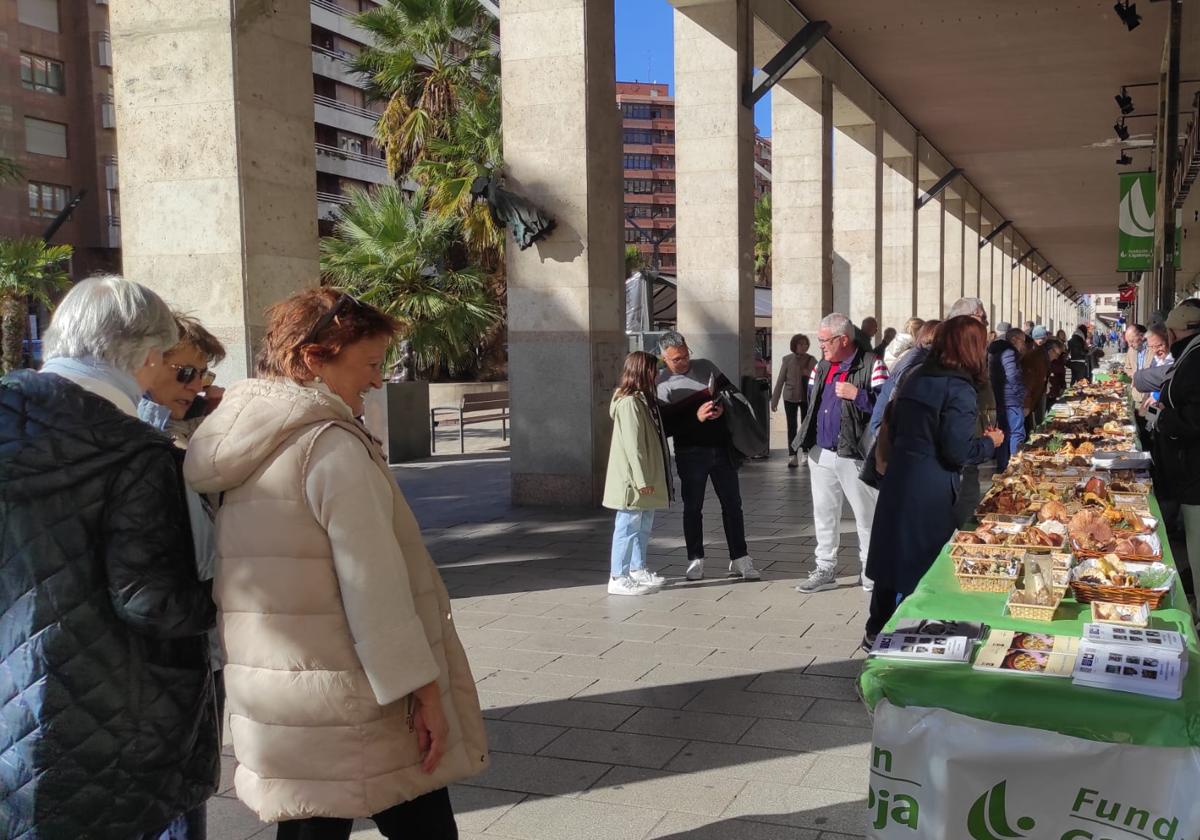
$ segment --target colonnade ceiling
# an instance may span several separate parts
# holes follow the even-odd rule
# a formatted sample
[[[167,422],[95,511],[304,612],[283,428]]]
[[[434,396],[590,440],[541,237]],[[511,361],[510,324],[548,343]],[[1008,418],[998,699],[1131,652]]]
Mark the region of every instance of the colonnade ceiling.
[[[843,103],[834,119],[858,122],[864,116],[883,121],[889,155],[912,143],[914,129],[933,147],[920,160],[920,178],[934,180],[955,166],[965,173],[951,188],[957,197],[976,188],[983,196],[985,226],[1005,218],[1082,292],[1112,291],[1124,278],[1116,270],[1118,156],[1125,147],[1138,170],[1150,168],[1155,118],[1129,118],[1130,140],[1121,144],[1112,127],[1121,117],[1114,99],[1122,86],[1158,80],[1169,4],[1140,1],[1141,25],[1130,32],[1116,16],[1112,0],[1081,2],[1035,2],[1031,0],[753,0],[755,65],[760,67],[808,20],[828,20],[830,33],[790,75],[830,75]],[[1157,87],[1130,88],[1137,115],[1156,112]],[[1184,42],[1200,33],[1194,11],[1184,31]],[[1184,79],[1197,51],[1185,56]],[[689,5],[693,0],[671,0],[676,7]],[[1192,88],[1185,88],[1184,104],[1189,105]]]

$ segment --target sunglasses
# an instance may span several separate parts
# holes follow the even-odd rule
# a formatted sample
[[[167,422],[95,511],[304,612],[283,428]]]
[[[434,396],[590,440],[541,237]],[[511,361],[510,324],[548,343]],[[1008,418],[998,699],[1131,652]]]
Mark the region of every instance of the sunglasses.
[[[337,318],[353,309],[363,307],[362,303],[355,297],[347,293],[342,293],[332,307],[321,316],[301,341],[301,345],[315,343],[321,332],[331,325]]]
[[[188,385],[195,381],[196,377],[200,377],[202,386],[207,388],[215,382],[216,373],[206,368],[199,368],[192,366],[184,366],[172,364],[171,367],[175,369],[177,382],[181,384]]]

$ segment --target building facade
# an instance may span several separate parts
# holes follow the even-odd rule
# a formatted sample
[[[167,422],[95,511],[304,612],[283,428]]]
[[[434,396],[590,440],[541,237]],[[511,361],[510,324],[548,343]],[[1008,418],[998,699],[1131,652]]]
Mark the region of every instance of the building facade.
[[[655,266],[672,275],[676,270],[677,258],[675,235],[675,103],[667,84],[617,81],[616,88],[622,125],[624,201],[624,243],[636,247],[647,265]],[[756,200],[770,190],[771,143],[767,137],[755,136],[755,157],[754,195]]]
[[[117,138],[107,0],[19,0],[0,4],[0,58],[6,70],[0,74],[0,154],[15,159],[22,169],[21,181],[0,187],[0,238],[39,237],[74,196],[85,193],[67,222],[53,235],[53,244],[70,244],[76,249],[70,273],[76,278],[121,269],[120,205]],[[314,129],[318,219],[322,234],[329,232],[336,209],[345,203],[349,190],[392,182],[374,131],[384,104],[367,102],[363,78],[351,71],[349,63],[372,37],[353,22],[354,16],[377,5],[373,0],[310,0]]]
[[[0,187],[0,237],[41,237],[74,196],[83,195],[71,217],[54,235],[51,242],[74,246],[72,273],[76,276],[119,269],[120,209],[107,2],[99,0],[20,0],[0,4],[0,61],[5,69],[0,75],[0,155],[14,159],[21,169],[20,181]]]

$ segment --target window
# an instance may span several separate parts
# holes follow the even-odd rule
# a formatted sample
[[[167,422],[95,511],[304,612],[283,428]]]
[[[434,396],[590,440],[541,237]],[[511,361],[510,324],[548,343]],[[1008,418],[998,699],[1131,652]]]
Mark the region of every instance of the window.
[[[652,169],[652,156],[644,154],[624,154],[624,169]]]
[[[645,130],[627,129],[624,132],[624,144],[649,145],[653,143],[653,133]]]
[[[621,107],[622,113],[624,117],[632,119],[650,119],[657,118],[659,113],[658,107],[642,103],[623,103]]]
[[[625,192],[637,194],[650,194],[653,190],[653,182],[649,179],[625,179]]]
[[[30,153],[63,158],[67,157],[66,125],[33,118],[25,117],[26,151]]]
[[[45,183],[30,182],[28,186],[29,208],[30,216],[37,217],[54,217],[65,208],[68,200],[69,187]]]
[[[654,168],[659,169],[674,169],[675,165],[675,161],[674,156],[666,155],[662,155],[654,157]]]
[[[112,49],[110,36],[108,32],[102,32],[99,37],[97,48],[97,62],[100,67],[112,67]]]
[[[625,204],[624,207],[626,217],[643,218],[651,218],[651,209],[650,205]]]
[[[42,57],[22,53],[20,57],[22,86],[26,89],[61,95],[65,92],[64,71],[64,66],[62,62]]]
[[[58,0],[18,0],[18,22],[53,32],[60,32]]]
[[[654,192],[659,193],[675,193],[675,180],[657,180],[653,182]]]

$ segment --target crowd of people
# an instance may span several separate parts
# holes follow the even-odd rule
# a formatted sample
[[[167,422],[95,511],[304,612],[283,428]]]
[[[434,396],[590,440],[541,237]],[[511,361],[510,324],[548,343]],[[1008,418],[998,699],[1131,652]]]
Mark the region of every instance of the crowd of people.
[[[1071,383],[1091,380],[1104,354],[1100,340],[1116,349],[1116,336],[1081,323],[1070,337],[1030,321],[1017,328],[1003,321],[990,331],[985,305],[979,298],[964,298],[951,305],[944,320],[909,319],[901,330],[887,329],[877,344],[878,322],[870,317],[857,326],[841,312],[823,317],[817,332],[818,359],[811,355],[808,335],[793,335],[771,395],[772,412],[782,403],[787,422],[788,468],[808,467],[816,542],[813,570],[795,589],[807,595],[839,587],[836,570],[844,504],[848,503],[858,536],[859,584],[870,602],[863,643],[868,647],[905,597],[912,593],[953,533],[970,519],[983,493],[980,468],[1002,471]],[[661,341],[663,368],[652,382],[653,356],[631,354],[613,404],[615,427],[605,504],[618,510],[609,592],[638,596],[656,591],[665,581],[646,568],[651,522],[642,510],[667,506],[671,475],[667,438],[674,438],[675,462],[681,483],[689,581],[704,574],[702,511],[707,482],[711,479],[721,505],[732,576],[753,580],[761,577],[747,551],[738,478],[739,455],[731,440],[717,395],[729,382],[712,361],[692,358],[683,337],[671,331]],[[1155,486],[1180,555],[1200,575],[1200,351],[1200,300],[1188,299],[1154,327],[1130,326],[1123,336],[1144,448],[1153,452]]]
[[[217,788],[225,704],[236,758],[236,794],[284,840],[348,840],[355,817],[372,817],[385,837],[457,838],[447,785],[483,771],[489,760],[475,682],[453,622],[449,597],[379,447],[360,423],[366,392],[381,387],[384,359],[400,324],[379,310],[329,288],[300,292],[270,308],[255,377],[217,389],[210,369],[226,351],[197,320],[173,313],[153,291],[117,276],[78,282],[58,305],[46,336],[43,369],[15,372],[0,382],[0,696],[0,836],[22,840],[205,840],[205,802]]]

